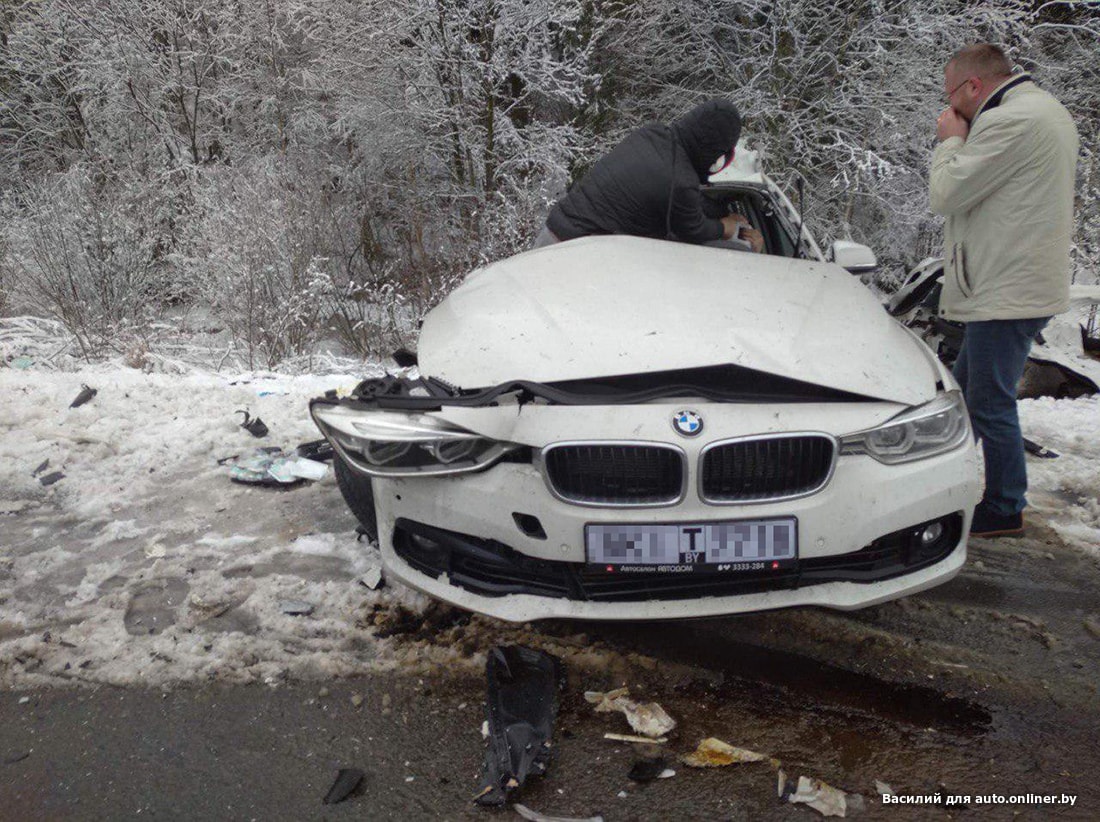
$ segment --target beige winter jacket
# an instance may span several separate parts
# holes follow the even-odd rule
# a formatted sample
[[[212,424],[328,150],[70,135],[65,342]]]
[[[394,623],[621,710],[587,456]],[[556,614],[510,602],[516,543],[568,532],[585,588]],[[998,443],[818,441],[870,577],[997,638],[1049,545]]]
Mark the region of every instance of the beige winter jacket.
[[[1015,76],[999,86],[976,113],[968,138],[952,137],[942,142],[933,153],[930,193],[932,211],[945,216],[944,281],[940,305],[940,316],[962,322],[1049,316],[1067,310],[1070,264],[1069,252],[1074,225],[1073,204],[1078,135],[1070,115],[1056,99],[1025,77]]]

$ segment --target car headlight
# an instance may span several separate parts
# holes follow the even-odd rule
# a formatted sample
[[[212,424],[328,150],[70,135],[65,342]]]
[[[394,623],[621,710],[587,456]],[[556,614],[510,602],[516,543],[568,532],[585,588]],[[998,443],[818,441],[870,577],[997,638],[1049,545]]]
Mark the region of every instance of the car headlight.
[[[385,477],[396,476],[453,474],[484,469],[511,451],[523,447],[518,444],[493,440],[425,414],[360,410],[342,405],[316,403],[311,406],[312,416],[318,427],[340,455],[350,466],[366,474]]]
[[[868,455],[883,463],[892,464],[913,461],[937,455],[958,447],[971,436],[967,412],[960,391],[948,391],[929,403],[910,409],[880,426],[840,438],[840,455]]]

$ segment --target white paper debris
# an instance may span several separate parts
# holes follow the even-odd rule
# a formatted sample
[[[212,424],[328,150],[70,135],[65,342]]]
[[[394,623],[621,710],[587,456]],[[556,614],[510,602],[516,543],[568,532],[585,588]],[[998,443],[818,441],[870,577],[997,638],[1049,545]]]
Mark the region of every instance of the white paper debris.
[[[628,697],[629,691],[626,687],[606,692],[585,691],[585,700],[594,705],[597,712],[622,712],[633,729],[638,733],[648,737],[662,737],[676,727],[676,723],[664,710],[660,705],[654,702],[638,703]]]
[[[531,822],[603,822],[603,817],[599,816],[584,818],[550,816],[539,813],[521,804],[516,803],[512,806],[519,816]]]

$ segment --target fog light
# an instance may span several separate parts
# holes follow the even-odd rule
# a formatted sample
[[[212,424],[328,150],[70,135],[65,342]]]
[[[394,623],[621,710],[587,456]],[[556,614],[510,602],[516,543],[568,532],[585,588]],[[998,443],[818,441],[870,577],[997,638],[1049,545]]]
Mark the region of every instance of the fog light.
[[[937,542],[943,536],[944,530],[943,524],[939,522],[933,522],[923,528],[920,534],[920,538],[922,547],[928,547]]]

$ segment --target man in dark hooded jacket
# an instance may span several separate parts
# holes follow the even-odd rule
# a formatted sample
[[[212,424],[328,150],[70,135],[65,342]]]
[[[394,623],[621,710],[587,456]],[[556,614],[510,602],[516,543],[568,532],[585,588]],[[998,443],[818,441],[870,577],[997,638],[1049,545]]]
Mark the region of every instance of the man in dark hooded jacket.
[[[655,123],[636,129],[600,160],[552,208],[535,247],[595,234],[624,234],[664,239],[671,235],[684,242],[698,244],[740,236],[759,252],[763,238],[738,214],[715,219],[706,215],[700,184],[731,161],[742,125],[738,109],[727,100],[713,99],[699,105],[670,125]]]

